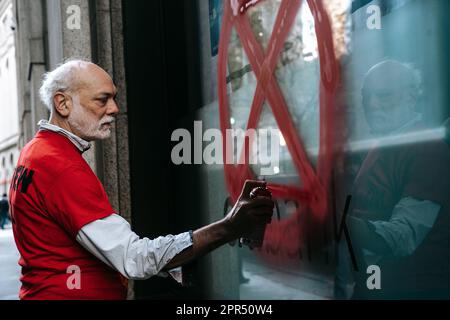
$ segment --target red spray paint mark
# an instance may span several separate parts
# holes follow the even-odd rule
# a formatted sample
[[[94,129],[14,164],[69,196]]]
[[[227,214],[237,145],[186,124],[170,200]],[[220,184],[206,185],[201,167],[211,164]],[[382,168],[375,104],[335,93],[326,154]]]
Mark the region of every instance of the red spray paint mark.
[[[268,184],[270,190],[275,198],[296,200],[301,206],[296,213],[281,221],[274,221],[267,227],[262,252],[270,247],[285,252],[292,253],[300,248],[299,225],[300,210],[305,210],[319,221],[323,221],[328,209],[328,191],[330,184],[333,156],[333,118],[335,93],[339,82],[340,72],[334,49],[330,20],[321,0],[307,0],[314,18],[320,61],[320,146],[316,172],[308,159],[305,149],[297,132],[280,87],[273,75],[279,56],[301,6],[301,0],[282,0],[271,37],[265,55],[252,30],[249,20],[245,14],[234,15],[232,7],[236,0],[224,1],[224,13],[219,48],[218,83],[220,123],[223,139],[223,156],[226,160],[226,151],[231,149],[225,133],[230,127],[230,113],[226,79],[228,50],[232,28],[235,27],[257,80],[257,85],[247,124],[247,129],[256,129],[262,111],[263,103],[267,99],[279,128],[282,133],[298,174],[303,184],[301,188],[290,185]],[[238,199],[241,189],[246,179],[256,179],[247,162],[239,165],[225,164],[224,168],[226,184],[231,197],[234,202]]]
[[[236,16],[239,14],[244,14],[250,7],[254,6],[262,0],[232,0],[230,1],[232,10],[234,15]]]

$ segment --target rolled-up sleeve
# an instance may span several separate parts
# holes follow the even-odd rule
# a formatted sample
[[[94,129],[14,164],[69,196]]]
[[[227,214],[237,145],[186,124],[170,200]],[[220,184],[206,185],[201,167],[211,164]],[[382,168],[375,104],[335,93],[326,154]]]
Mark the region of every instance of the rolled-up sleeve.
[[[402,199],[395,207],[389,221],[369,221],[376,233],[384,239],[390,248],[393,255],[399,257],[411,255],[423,241],[433,226],[440,210],[440,205],[428,200],[419,200],[411,197],[407,197]]]
[[[123,218],[116,214],[114,214],[105,218],[97,220],[86,225],[80,229],[76,239],[84,248],[106,264],[119,272],[125,277],[129,279],[138,280],[147,279],[156,275],[165,276],[163,269],[171,259],[184,250],[193,245],[191,232],[186,232],[176,235],[172,235],[162,236],[155,239],[141,238],[131,230],[129,223]],[[181,268],[168,271],[178,282],[181,282]]]

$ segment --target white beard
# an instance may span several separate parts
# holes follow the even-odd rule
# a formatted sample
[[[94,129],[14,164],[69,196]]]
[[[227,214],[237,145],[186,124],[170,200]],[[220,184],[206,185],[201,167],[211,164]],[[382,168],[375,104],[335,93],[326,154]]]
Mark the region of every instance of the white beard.
[[[115,121],[114,117],[106,115],[99,121],[81,107],[78,102],[74,101],[73,109],[71,113],[68,118],[69,125],[78,131],[81,138],[87,141],[102,140],[110,137],[111,133],[111,127],[108,126],[104,127],[102,126],[107,123],[111,124]]]

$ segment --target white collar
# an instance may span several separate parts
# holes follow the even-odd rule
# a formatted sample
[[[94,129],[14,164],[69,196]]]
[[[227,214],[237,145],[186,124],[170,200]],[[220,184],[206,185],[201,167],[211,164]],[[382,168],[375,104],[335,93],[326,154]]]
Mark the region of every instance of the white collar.
[[[88,150],[91,146],[91,144],[87,141],[64,129],[58,126],[54,125],[50,123],[46,120],[41,120],[38,122],[39,130],[44,130],[58,133],[65,136],[66,137],[82,152],[84,152]]]

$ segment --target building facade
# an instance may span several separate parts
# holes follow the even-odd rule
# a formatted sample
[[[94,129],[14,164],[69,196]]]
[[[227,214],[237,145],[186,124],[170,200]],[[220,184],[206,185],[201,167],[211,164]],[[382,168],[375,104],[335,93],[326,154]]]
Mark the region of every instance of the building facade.
[[[13,1],[3,0],[0,3],[0,95],[3,99],[0,103],[0,194],[8,192],[10,180],[12,176],[18,155],[19,129],[18,111],[17,90],[17,84],[15,38],[15,32],[16,28],[13,7]]]

